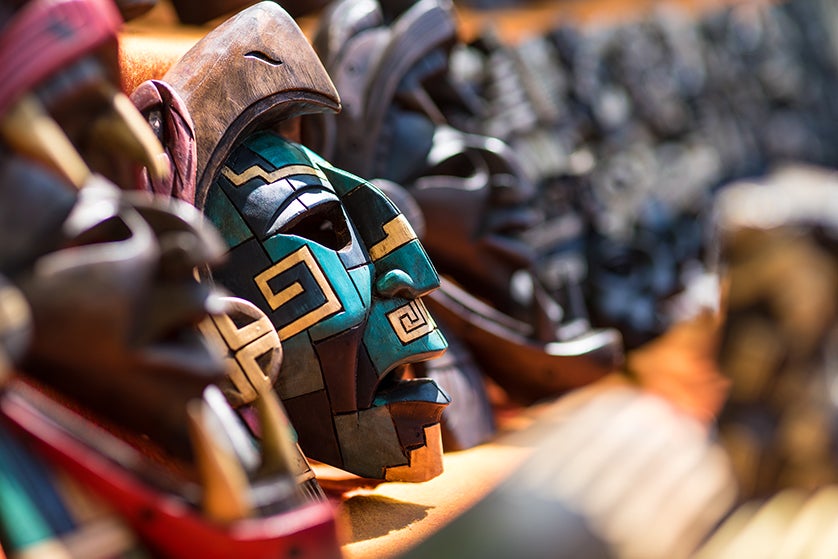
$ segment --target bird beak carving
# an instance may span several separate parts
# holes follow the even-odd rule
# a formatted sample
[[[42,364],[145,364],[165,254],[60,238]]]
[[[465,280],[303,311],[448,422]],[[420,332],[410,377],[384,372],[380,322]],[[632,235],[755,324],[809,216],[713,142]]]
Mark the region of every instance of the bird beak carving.
[[[31,94],[24,96],[10,106],[6,114],[0,117],[0,135],[5,143],[14,150],[43,164],[65,176],[76,188],[81,188],[91,175],[91,171],[63,130],[48,113],[36,96]]]

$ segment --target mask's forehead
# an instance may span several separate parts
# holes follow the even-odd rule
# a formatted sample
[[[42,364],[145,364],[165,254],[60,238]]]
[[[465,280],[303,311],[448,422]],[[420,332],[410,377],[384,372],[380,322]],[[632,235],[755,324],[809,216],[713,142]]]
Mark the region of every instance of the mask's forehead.
[[[317,169],[322,161],[320,157],[301,145],[287,140],[276,134],[267,131],[250,135],[242,145],[253,154],[257,155],[266,162],[270,169],[277,169],[300,164]],[[247,154],[237,149],[227,161],[236,165],[238,158],[246,158]]]

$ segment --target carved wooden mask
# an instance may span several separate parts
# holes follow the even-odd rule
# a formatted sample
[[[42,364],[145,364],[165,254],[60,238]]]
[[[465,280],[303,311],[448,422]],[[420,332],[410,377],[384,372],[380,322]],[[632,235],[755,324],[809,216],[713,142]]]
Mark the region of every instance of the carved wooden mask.
[[[250,136],[233,151],[208,194],[205,212],[223,233],[230,248],[228,263],[212,274],[214,279],[238,295],[252,301],[270,317],[282,341],[285,358],[276,386],[307,455],[365,477],[420,481],[441,472],[439,417],[449,398],[429,379],[403,379],[404,365],[440,355],[447,345],[419,297],[438,287],[438,276],[406,219],[375,186],[334,167],[306,148],[267,131]]]
[[[215,29],[191,49],[160,81],[144,83],[132,96],[149,120],[156,120],[173,167],[185,179],[175,184],[148,180],[148,188],[190,200],[214,221],[231,247],[228,264],[211,274],[213,279],[261,308],[273,322],[282,341],[284,358],[276,386],[307,455],[366,477],[422,481],[441,472],[439,416],[449,398],[431,381],[401,382],[405,364],[441,354],[446,343],[418,297],[438,286],[438,276],[404,217],[380,191],[368,183],[333,166],[314,153],[270,131],[298,116],[339,110],[340,101],[329,76],[298,26],[282,8],[268,1],[244,10]]]

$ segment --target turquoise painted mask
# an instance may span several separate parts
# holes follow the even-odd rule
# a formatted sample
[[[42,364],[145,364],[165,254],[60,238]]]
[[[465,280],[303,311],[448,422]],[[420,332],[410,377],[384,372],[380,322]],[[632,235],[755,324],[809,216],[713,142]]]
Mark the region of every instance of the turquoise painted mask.
[[[408,364],[440,356],[447,344],[420,298],[439,286],[438,276],[426,253],[404,216],[378,188],[349,173],[334,167],[313,152],[267,130],[249,136],[231,153],[207,194],[205,213],[220,228],[230,248],[228,264],[213,273],[214,279],[234,293],[255,303],[270,317],[283,343],[284,361],[275,387],[284,403],[306,455],[365,477],[421,482],[441,472],[440,416],[449,399],[431,379],[404,379]]]

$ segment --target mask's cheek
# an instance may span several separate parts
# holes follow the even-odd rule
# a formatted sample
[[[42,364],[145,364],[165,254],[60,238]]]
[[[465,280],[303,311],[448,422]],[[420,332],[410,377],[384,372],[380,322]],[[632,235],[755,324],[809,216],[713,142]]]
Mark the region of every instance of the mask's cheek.
[[[376,299],[373,304],[364,336],[364,342],[379,378],[398,365],[430,359],[440,356],[447,347],[446,341],[421,299],[412,300],[398,298],[384,300]]]
[[[319,341],[347,330],[364,322],[367,312],[370,288],[370,266],[367,265],[348,271],[336,252],[309,241],[293,236],[277,235],[266,240],[263,246],[272,262],[267,268],[254,272],[252,283],[257,292],[256,298],[269,308],[267,313],[277,330],[281,340],[287,340],[306,330],[313,341]]]

